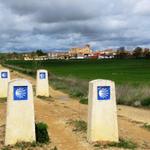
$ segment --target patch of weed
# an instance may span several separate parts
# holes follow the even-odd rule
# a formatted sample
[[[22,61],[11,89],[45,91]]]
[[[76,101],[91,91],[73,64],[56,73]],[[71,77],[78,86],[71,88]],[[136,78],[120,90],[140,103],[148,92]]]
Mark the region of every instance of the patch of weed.
[[[49,143],[50,141],[50,140],[47,129],[48,129],[48,127],[45,123],[39,122],[41,123],[36,123],[36,141],[40,143]]]
[[[94,147],[98,147],[104,149],[102,148],[114,147],[126,149],[132,149],[132,150],[137,148],[137,144],[134,143],[130,140],[120,139],[119,142],[106,142],[108,141],[104,142],[105,141],[95,143],[94,146]]]
[[[87,130],[87,123],[85,121],[81,120],[69,120],[69,122],[68,123],[74,127],[73,130],[75,132],[86,132]]]
[[[44,96],[38,96],[36,97],[47,101],[52,101],[51,98],[51,96],[48,97]]]
[[[0,98],[0,103],[5,103],[7,100],[7,98]]]
[[[86,98],[82,98],[82,100],[81,98],[79,102],[82,104],[83,104],[87,105],[88,103],[88,99]]]
[[[58,150],[56,146],[55,147],[50,150]]]
[[[41,148],[42,144],[34,141],[35,142],[29,143],[31,142],[18,142],[14,145],[10,145],[6,146],[3,147],[2,150],[6,150],[19,149],[21,150],[33,148],[40,146]]]
[[[148,130],[149,132],[150,130],[150,124],[146,123],[142,126],[142,127]]]
[[[147,99],[143,99],[141,102],[141,105],[145,107],[150,107],[150,98],[145,98]]]
[[[130,140],[120,139],[119,142],[113,142],[107,145],[111,147],[116,147],[128,149],[133,149],[137,148],[137,144],[133,142]]]

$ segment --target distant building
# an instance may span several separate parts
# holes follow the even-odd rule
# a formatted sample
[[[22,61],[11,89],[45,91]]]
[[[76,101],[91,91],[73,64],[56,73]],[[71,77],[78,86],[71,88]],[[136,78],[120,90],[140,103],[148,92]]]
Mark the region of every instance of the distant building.
[[[48,60],[48,56],[38,56],[33,59],[35,60]]]
[[[41,56],[36,55],[36,54],[31,53],[27,53],[23,55],[23,59],[27,61],[30,60],[48,60],[48,56],[47,55]]]
[[[30,60],[34,60],[34,57],[29,53],[27,53],[23,55],[23,59],[27,61]]]
[[[108,59],[115,58],[116,54],[116,51],[112,49],[107,49],[105,50],[98,50],[92,53],[91,57],[89,58],[102,59]]]
[[[48,59],[69,59],[69,55],[68,52],[49,52],[48,55]]]
[[[71,48],[68,53],[69,53],[69,57],[72,58],[76,58],[81,59],[89,57],[92,53],[92,51],[90,45],[86,44],[88,45],[84,45],[86,46],[82,48]]]
[[[58,53],[59,52],[48,52],[48,58],[51,59],[57,59]]]

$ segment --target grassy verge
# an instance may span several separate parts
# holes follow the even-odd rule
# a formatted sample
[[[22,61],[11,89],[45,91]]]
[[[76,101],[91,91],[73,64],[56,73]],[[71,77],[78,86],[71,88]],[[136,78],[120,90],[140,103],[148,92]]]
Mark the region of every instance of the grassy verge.
[[[3,63],[2,66],[4,67],[8,67],[6,68],[12,69],[17,71],[31,76],[34,77],[36,76],[36,70],[32,69],[34,70],[28,69],[27,69],[20,67],[15,66],[6,64]],[[11,69],[11,71],[12,71],[12,70]]]
[[[140,84],[136,85],[130,84],[124,84],[118,85],[117,83],[116,87],[116,91],[117,103],[119,104],[131,106],[138,107],[150,107],[150,96],[149,85]],[[65,92],[69,93],[70,96],[75,97],[79,99],[80,103],[84,104],[88,104],[88,81],[82,80],[77,79],[72,77],[68,77],[64,78],[65,77],[59,77],[51,75],[50,78],[50,83],[55,89],[62,90]]]
[[[150,107],[150,90],[149,92],[150,87],[149,84],[138,83],[138,84],[125,83],[123,84],[116,84],[116,91],[117,103],[120,104],[138,107]],[[49,73],[49,80],[50,84],[54,89],[61,90],[67,93],[72,97],[79,99],[80,103],[84,104],[88,104],[88,97],[87,99],[88,93],[88,81],[86,80],[77,79],[77,78],[70,76],[65,77],[61,77],[57,76],[50,72]],[[12,69],[29,75],[33,77],[37,76],[36,75],[36,71],[37,67],[32,70],[10,65],[3,64],[3,66],[7,67]]]
[[[148,130],[149,132],[150,130],[150,124],[146,123],[142,126],[142,127]]]
[[[78,98],[80,100],[85,99],[83,100],[87,101],[88,89],[88,82],[86,81],[77,79],[73,77],[59,77],[55,75],[51,74],[50,73],[49,81],[51,86],[53,86],[53,88],[57,90],[61,90],[67,93],[72,97]]]
[[[137,144],[133,142],[132,141],[127,139],[121,139],[123,138],[119,139],[119,142],[96,142],[98,143],[94,144],[94,147],[98,147],[103,149],[104,147],[105,149],[111,147],[115,147],[123,149],[132,149],[133,150],[137,148]]]

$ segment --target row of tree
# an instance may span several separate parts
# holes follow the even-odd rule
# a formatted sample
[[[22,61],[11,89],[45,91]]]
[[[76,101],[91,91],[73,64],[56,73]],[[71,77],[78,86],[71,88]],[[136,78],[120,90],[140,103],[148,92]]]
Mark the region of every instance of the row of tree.
[[[123,47],[120,47],[117,51],[116,58],[150,58],[150,49],[148,48],[142,49],[144,48],[138,47],[136,47],[132,52],[128,51]]]
[[[23,60],[24,59],[24,55],[26,54],[22,53],[12,52],[14,53],[0,53],[0,60],[2,61],[8,59],[15,59],[18,60],[16,59]],[[35,50],[37,51],[32,51],[34,52],[29,53],[31,57],[35,58],[34,57],[42,56],[46,56],[48,54],[46,53],[41,50]]]

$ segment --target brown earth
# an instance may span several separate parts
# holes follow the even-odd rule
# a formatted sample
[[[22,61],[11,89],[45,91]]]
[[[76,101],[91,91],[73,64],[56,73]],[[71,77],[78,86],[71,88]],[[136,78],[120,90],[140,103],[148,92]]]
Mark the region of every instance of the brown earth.
[[[87,121],[87,106],[81,104],[76,100],[71,98],[66,94],[60,91],[54,89],[50,86],[50,93],[51,97],[47,100],[41,99],[35,97],[35,111],[36,121],[39,122],[41,121],[47,123],[52,143],[48,145],[37,149],[41,149],[50,150],[52,146],[56,146],[60,150],[96,150],[100,149],[93,146],[93,144],[87,142],[86,137],[86,133],[78,133],[72,131],[73,127],[67,124],[68,120],[72,119],[73,120],[82,120]],[[121,138],[128,139],[138,144],[138,149],[150,149],[150,132],[141,127],[145,123],[150,123],[150,110],[148,110],[118,105],[118,117],[119,131],[119,135]],[[0,149],[3,145],[4,141],[4,135],[6,112],[6,102],[0,101]],[[35,86],[35,79],[26,75],[19,73],[15,71],[11,71],[11,78],[24,78],[28,80]],[[108,148],[111,149],[118,149],[116,148]]]

